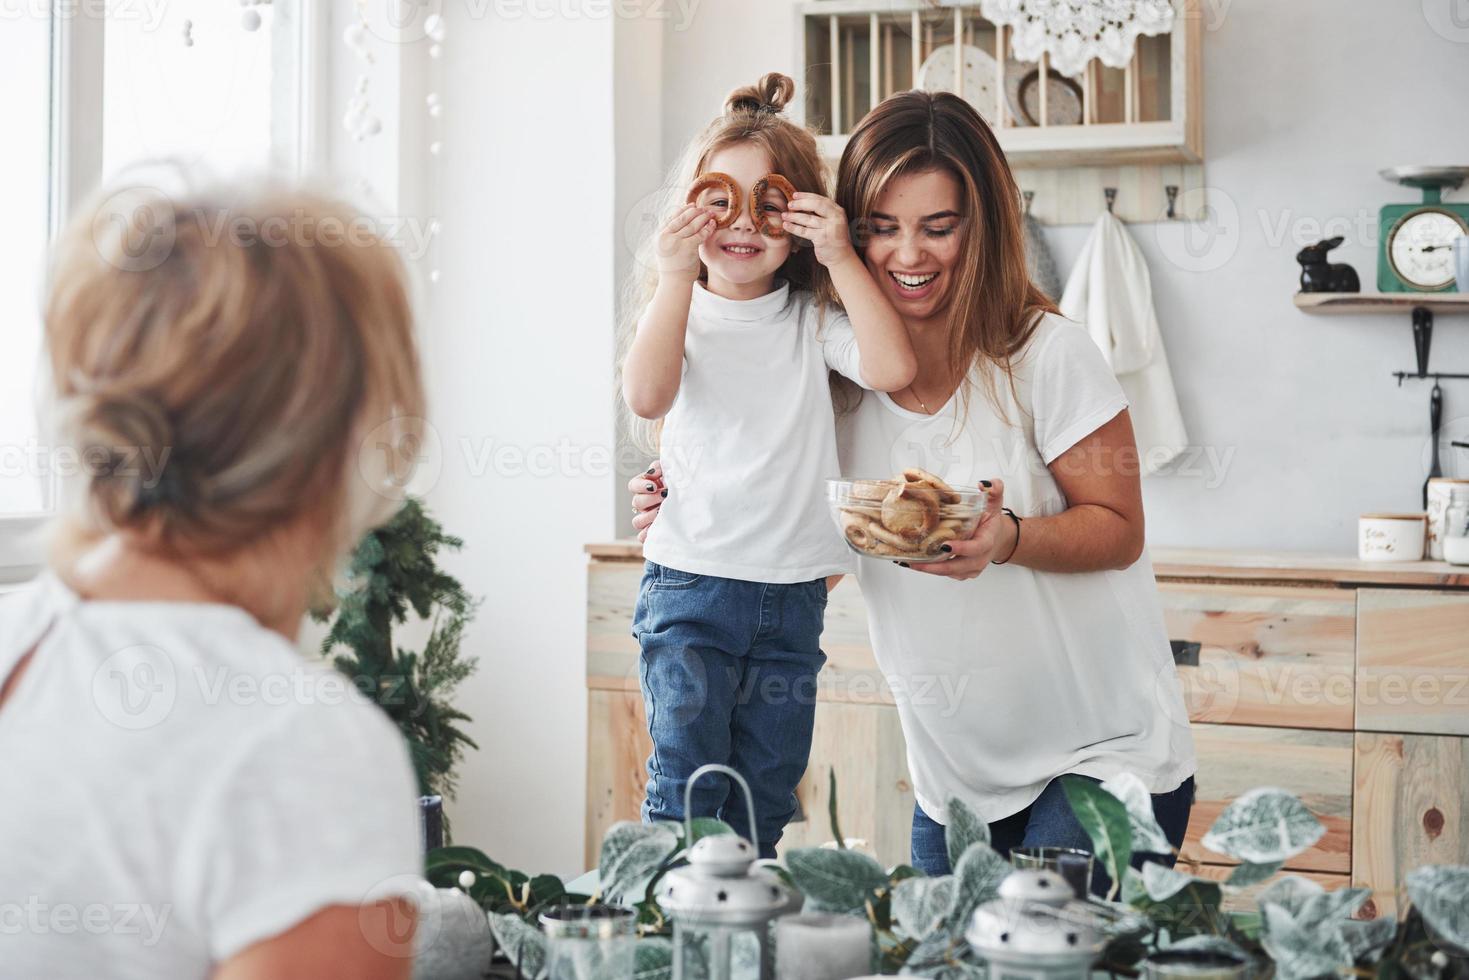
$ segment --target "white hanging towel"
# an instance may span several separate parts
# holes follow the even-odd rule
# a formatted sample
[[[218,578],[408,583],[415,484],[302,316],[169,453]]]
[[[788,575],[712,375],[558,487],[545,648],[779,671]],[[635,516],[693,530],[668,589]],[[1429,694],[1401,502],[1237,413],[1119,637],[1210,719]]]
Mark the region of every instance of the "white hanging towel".
[[[1156,473],[1186,447],[1188,443],[1152,300],[1149,271],[1136,244],[1121,221],[1105,210],[1099,217],[1076,262],[1059,303],[1063,316],[1083,324],[1104,354],[1126,395],[1145,474]]]

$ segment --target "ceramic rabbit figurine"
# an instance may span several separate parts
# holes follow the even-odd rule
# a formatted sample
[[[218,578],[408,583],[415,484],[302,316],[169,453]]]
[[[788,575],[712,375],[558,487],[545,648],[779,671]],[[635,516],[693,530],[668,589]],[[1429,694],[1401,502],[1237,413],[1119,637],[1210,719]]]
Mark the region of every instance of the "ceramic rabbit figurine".
[[[1301,292],[1336,292],[1351,293],[1360,291],[1360,283],[1358,275],[1354,268],[1344,263],[1328,263],[1327,253],[1343,243],[1343,237],[1336,236],[1305,247],[1298,252],[1296,259],[1301,264],[1300,285]]]

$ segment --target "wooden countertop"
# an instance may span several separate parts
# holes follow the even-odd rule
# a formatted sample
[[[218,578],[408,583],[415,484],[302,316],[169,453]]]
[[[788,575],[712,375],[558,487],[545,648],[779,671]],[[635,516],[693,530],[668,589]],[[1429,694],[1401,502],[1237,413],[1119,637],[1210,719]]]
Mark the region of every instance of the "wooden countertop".
[[[1458,566],[1436,561],[1399,562],[1395,563],[1367,562],[1340,555],[1303,552],[1267,552],[1159,547],[1150,550],[1156,575],[1161,579],[1219,579],[1358,586],[1469,588],[1469,566]],[[635,540],[625,539],[612,542],[587,544],[584,551],[595,561],[636,561],[642,558],[641,544]]]

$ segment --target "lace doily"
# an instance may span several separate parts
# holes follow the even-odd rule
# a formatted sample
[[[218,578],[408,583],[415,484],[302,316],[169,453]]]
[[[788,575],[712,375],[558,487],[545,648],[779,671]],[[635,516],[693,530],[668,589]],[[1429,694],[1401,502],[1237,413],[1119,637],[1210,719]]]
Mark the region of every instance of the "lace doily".
[[[980,0],[983,17],[994,23],[1013,27],[1012,44],[1014,56],[1021,61],[1036,62],[1043,52],[1048,55],[1050,66],[1063,75],[1072,76],[1079,74],[1090,60],[1096,58],[1109,67],[1122,68],[1130,62],[1138,35],[1155,35],[1172,31],[1175,10],[1169,0]]]

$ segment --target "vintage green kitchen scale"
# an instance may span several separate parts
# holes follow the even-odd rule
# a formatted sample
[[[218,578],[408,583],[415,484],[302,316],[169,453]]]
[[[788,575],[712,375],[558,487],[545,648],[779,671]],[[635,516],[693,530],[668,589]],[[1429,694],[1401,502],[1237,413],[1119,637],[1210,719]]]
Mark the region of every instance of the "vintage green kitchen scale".
[[[1432,292],[1453,290],[1455,285],[1453,243],[1455,238],[1469,234],[1469,203],[1446,203],[1442,201],[1443,190],[1458,188],[1469,175],[1469,166],[1402,166],[1379,171],[1382,178],[1422,190],[1422,202],[1415,204],[1387,204],[1380,209],[1377,285],[1379,292]]]

